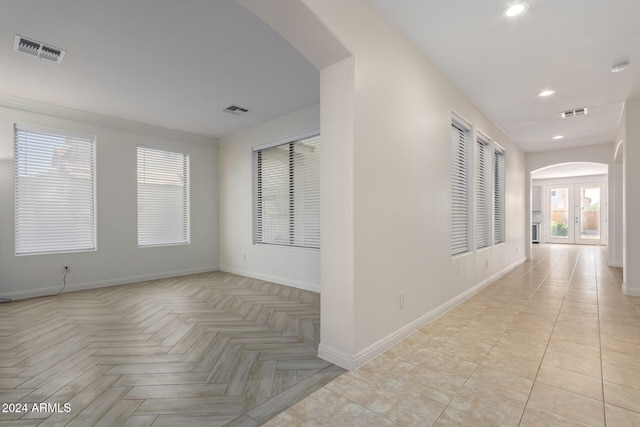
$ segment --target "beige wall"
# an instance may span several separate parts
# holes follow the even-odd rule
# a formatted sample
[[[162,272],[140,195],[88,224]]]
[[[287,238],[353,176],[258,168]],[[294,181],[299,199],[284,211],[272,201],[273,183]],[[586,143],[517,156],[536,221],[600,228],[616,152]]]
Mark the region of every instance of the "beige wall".
[[[286,1],[273,2],[273,7],[286,7],[286,14],[296,7],[307,7],[353,57],[321,68],[322,200],[322,241],[321,258],[322,334],[319,355],[347,368],[357,367],[464,298],[492,278],[522,261],[525,248],[524,203],[525,185],[523,152],[436,69],[432,64],[365,1],[355,0],[332,2],[320,0]],[[507,240],[504,244],[454,258],[450,257],[450,122],[454,111],[505,148],[507,157]],[[288,26],[274,19],[269,22],[277,30],[282,24],[284,37],[293,37]],[[400,308],[400,292],[405,294],[406,307]],[[326,48],[319,37],[313,50]],[[251,1],[243,0],[242,4],[251,9]],[[308,57],[316,57],[312,52],[302,52]]]
[[[315,291],[320,291],[320,254],[319,250],[269,245],[253,245],[253,147],[284,140],[311,131],[318,131],[320,127],[320,115],[319,106],[313,106],[274,120],[241,131],[219,139],[219,202],[220,269],[226,271]]]
[[[624,238],[623,247],[623,289],[628,295],[640,296],[640,257],[640,210],[640,169],[638,165],[640,158],[640,98],[625,102],[625,119],[623,123],[625,127],[623,145],[623,231]]]
[[[39,103],[22,103],[15,101],[9,106],[0,104],[0,296],[16,299],[56,293],[62,286],[62,266],[71,265],[66,290],[84,289],[218,269],[217,206],[217,145],[214,139],[184,133]],[[15,256],[14,242],[13,127],[16,122],[92,135],[96,137],[96,251],[67,253]],[[136,151],[137,143],[189,151],[190,155],[191,191],[191,244],[183,245],[139,248],[137,244],[137,208]]]

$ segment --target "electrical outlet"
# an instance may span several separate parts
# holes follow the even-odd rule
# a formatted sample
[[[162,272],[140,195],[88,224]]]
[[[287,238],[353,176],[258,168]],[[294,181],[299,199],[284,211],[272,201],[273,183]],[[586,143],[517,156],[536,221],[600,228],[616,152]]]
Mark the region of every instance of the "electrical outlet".
[[[245,253],[243,256],[243,261],[246,262],[247,260],[247,256]]]
[[[486,267],[489,268],[490,266],[490,262],[488,258],[486,261]]]
[[[406,293],[402,292],[400,294],[400,308],[404,308],[405,306],[405,294]]]

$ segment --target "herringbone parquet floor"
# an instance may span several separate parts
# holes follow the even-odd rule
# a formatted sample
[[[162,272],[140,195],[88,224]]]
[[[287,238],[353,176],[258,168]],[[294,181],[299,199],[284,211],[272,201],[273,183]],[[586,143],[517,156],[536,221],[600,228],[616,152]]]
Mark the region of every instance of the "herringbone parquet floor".
[[[176,278],[76,292],[0,305],[0,402],[5,404],[0,413],[0,425],[21,426],[176,426],[259,425],[339,375],[343,370],[316,357],[319,340],[320,296],[315,293],[221,272],[214,272]]]

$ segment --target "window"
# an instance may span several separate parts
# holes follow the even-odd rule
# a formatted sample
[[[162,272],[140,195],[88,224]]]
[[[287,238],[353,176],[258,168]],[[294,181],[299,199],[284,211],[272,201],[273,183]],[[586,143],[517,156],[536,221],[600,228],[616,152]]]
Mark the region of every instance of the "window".
[[[451,219],[451,243],[452,255],[457,255],[470,251],[471,221],[471,157],[472,153],[471,146],[471,129],[469,125],[456,117],[454,117],[451,124],[451,147],[452,153],[451,186],[452,196]]]
[[[259,147],[254,150],[255,176],[255,205],[254,238],[255,243],[315,248],[320,248],[320,137],[316,135],[281,144]]]
[[[490,169],[491,165],[491,146],[488,138],[479,135],[476,142],[477,152],[475,174],[476,172],[476,225],[475,229],[476,245],[477,250],[490,246],[491,215],[491,185],[490,181],[491,177]]]
[[[505,168],[505,152],[496,146],[494,153],[494,244],[497,244],[505,242]]]
[[[94,155],[95,137],[16,124],[14,136],[15,230],[15,255],[95,250],[95,209]]]
[[[147,246],[189,244],[189,153],[160,148],[138,145],[137,150],[138,217],[138,245],[142,247]]]

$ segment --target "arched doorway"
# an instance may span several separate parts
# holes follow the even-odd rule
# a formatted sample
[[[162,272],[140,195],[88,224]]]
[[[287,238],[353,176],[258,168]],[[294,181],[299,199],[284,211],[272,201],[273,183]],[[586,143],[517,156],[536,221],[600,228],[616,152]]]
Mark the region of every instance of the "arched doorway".
[[[608,166],[607,164],[590,162],[566,162],[542,167],[531,172],[531,192],[532,198],[531,209],[532,243],[551,243],[597,245],[607,245],[608,241]]]

